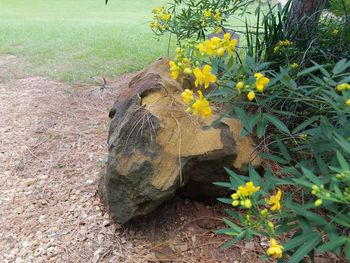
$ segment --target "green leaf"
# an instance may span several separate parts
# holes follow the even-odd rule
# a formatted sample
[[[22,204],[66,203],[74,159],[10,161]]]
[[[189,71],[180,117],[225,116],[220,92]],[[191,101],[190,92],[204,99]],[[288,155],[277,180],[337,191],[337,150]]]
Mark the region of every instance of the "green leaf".
[[[277,141],[278,147],[281,153],[282,153],[285,160],[290,161],[292,159],[287,148],[283,143],[281,140],[277,139]]]
[[[267,121],[263,120],[262,120],[258,123],[256,133],[257,131],[257,136],[260,140],[265,134],[266,127],[267,125]]]
[[[338,151],[337,151],[336,155],[339,163],[341,167],[344,171],[348,171],[349,169],[349,165],[348,163],[345,159],[343,155]]]
[[[311,189],[313,184],[310,184],[312,183],[306,181],[302,179],[297,178],[293,178],[293,181],[300,185],[302,185],[306,187]]]
[[[227,204],[231,205],[232,203],[232,199],[226,198],[217,198],[217,200],[225,204]]]
[[[302,71],[297,74],[297,77],[300,77],[306,75],[315,71],[317,71],[324,67],[323,65],[318,65],[317,63],[317,65],[307,68],[306,69]]]
[[[233,108],[235,109],[236,116],[240,119],[245,129],[250,133],[252,132],[252,128],[250,124],[250,121],[248,117],[245,113],[244,110],[238,107]]]
[[[288,162],[280,157],[278,156],[266,153],[261,153],[258,155],[262,158],[274,161],[278,163],[285,164],[289,163]]]
[[[336,216],[331,219],[338,224],[348,228],[350,228],[350,222],[349,217],[340,214]]]
[[[314,233],[314,235],[306,240],[304,241],[308,241],[303,244],[303,246],[300,246],[297,251],[293,254],[289,261],[289,263],[297,263],[299,262],[319,244],[322,239],[321,235],[317,233]]]
[[[243,238],[246,232],[244,231],[242,232],[235,238],[225,243],[221,248],[221,249],[225,250],[231,247],[238,242]]]
[[[332,239],[332,240],[328,242],[323,244],[317,248],[317,251],[320,252],[324,252],[337,249],[337,248],[342,246],[347,240],[349,238],[345,237],[343,237],[339,236],[335,238],[337,239]]]
[[[350,240],[349,238],[346,244],[344,249],[345,253],[345,256],[348,261],[350,261]]]
[[[267,120],[271,123],[277,128],[281,131],[286,133],[290,133],[288,127],[281,121],[275,117],[269,114],[265,114],[267,113],[263,114],[266,120]]]
[[[295,237],[288,241],[283,244],[284,250],[285,252],[295,248],[305,243],[306,242],[316,234],[313,232],[306,234],[302,234]]]
[[[346,63],[348,61],[345,58],[337,62],[332,71],[334,75],[337,75],[341,73],[347,69],[350,65],[350,62]]]
[[[232,222],[226,218],[223,218],[224,222],[232,229],[238,232],[239,234],[242,230],[242,229]]]
[[[228,168],[224,167],[225,171],[229,174],[230,178],[232,178],[233,185],[232,185],[235,190],[236,188],[237,190],[238,186],[246,184],[245,183],[245,181],[240,178],[240,176],[233,171]]]
[[[227,69],[230,70],[234,64],[234,56],[230,56],[230,57],[227,63]]]
[[[322,185],[322,184],[318,177],[316,176],[309,170],[304,167],[301,167],[302,170],[304,175],[313,183],[317,185],[318,186]]]
[[[305,209],[301,206],[293,203],[287,203],[286,201],[286,207],[287,207],[293,210],[297,214],[304,217],[310,221],[312,221],[316,224],[321,225],[326,225],[327,223],[327,222],[323,217],[319,215],[309,211]]]
[[[223,182],[214,182],[213,184],[217,186],[218,186],[231,189],[233,190],[231,183]]]
[[[256,186],[261,186],[262,182],[262,179],[260,175],[255,171],[254,167],[250,164],[249,165],[249,176],[251,180],[254,184]]]
[[[292,133],[293,134],[299,133],[299,132],[304,130],[306,127],[310,125],[317,120],[318,120],[319,117],[317,116],[315,116],[306,120],[295,128]]]
[[[335,136],[335,140],[346,152],[350,154],[350,142],[349,142],[344,138],[341,136],[337,134],[333,135]]]
[[[231,209],[225,209],[225,212],[233,218],[239,221],[240,221],[244,220],[242,216],[239,212],[236,212]]]

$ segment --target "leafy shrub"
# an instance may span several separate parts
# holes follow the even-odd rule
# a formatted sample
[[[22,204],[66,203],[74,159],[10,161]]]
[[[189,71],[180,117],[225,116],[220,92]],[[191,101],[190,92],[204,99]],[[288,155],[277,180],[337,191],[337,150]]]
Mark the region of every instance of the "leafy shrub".
[[[227,169],[231,182],[216,183],[234,191],[231,198],[221,198],[220,201],[234,206],[235,210],[227,209],[228,213],[238,224],[228,218],[224,219],[229,228],[215,232],[235,237],[223,247],[229,247],[243,238],[252,239],[254,235],[270,237],[270,246],[266,255],[280,259],[289,256],[289,262],[299,262],[307,255],[312,259],[316,252],[334,251],[339,254],[344,251],[346,259],[350,260],[350,172],[349,168],[350,150],[350,61],[346,59],[350,53],[346,40],[349,36],[347,20],[321,20],[317,29],[310,33],[311,39],[298,39],[286,24],[290,15],[290,5],[256,9],[257,22],[254,26],[246,25],[247,54],[237,52],[238,41],[231,32],[226,31],[231,16],[239,11],[244,13],[247,5],[240,0],[214,1],[177,0],[167,9],[161,7],[154,10],[154,19],[150,25],[158,36],[168,32],[176,35],[179,43],[174,60],[169,63],[171,75],[175,79],[181,79],[188,75],[192,76],[198,93],[188,89],[181,94],[187,111],[203,118],[211,117],[215,110],[214,105],[224,105],[225,112],[220,118],[234,113],[241,121],[244,127],[241,137],[251,134],[259,141],[258,154],[264,159],[274,164],[275,168],[266,167],[266,173],[262,178],[250,165],[248,178]]]

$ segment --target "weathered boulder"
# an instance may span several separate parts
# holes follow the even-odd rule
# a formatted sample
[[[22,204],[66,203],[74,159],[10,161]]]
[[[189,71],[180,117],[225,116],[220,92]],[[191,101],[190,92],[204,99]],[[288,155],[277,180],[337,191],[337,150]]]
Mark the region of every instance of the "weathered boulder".
[[[161,204],[174,196],[180,190],[182,194],[190,196],[214,196],[219,194],[218,189],[211,184],[216,181],[228,181],[223,167],[229,167],[239,172],[245,172],[254,151],[254,143],[250,137],[240,138],[241,124],[237,119],[229,118],[224,119],[214,128],[208,127],[213,120],[202,121],[185,112],[181,97],[183,87],[191,83],[177,82],[171,78],[167,59],[161,59],[148,67],[137,75],[130,83],[128,87],[117,99],[110,113],[111,121],[108,141],[109,155],[104,183],[105,187],[105,199],[114,220],[122,224],[138,216],[148,214]],[[253,163],[258,164],[259,160],[255,159]]]

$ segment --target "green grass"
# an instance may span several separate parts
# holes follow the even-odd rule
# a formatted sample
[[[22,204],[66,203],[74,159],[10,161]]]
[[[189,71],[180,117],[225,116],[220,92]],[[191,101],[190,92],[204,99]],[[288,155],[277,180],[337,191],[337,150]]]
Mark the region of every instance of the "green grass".
[[[152,17],[151,11],[154,7],[165,3],[161,0],[110,0],[108,5],[104,6],[104,0],[0,0],[0,54],[11,54],[23,59],[24,63],[16,65],[17,69],[29,74],[43,75],[56,79],[75,82],[88,79],[94,76],[115,76],[127,72],[138,70],[155,59],[167,53],[167,39],[162,39],[159,43],[147,25]]]

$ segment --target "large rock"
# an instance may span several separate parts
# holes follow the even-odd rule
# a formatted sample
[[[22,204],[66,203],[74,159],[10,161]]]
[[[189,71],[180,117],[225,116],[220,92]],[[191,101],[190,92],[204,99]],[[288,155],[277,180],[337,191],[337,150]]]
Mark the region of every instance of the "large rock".
[[[138,216],[148,214],[164,202],[170,199],[181,189],[181,194],[191,196],[214,196],[219,194],[218,189],[211,184],[216,181],[228,181],[223,167],[228,167],[239,172],[245,172],[248,163],[253,156],[254,146],[252,139],[248,137],[243,138],[239,136],[242,126],[238,120],[226,118],[214,128],[209,127],[212,120],[204,122],[185,112],[186,107],[182,104],[181,95],[184,86],[189,85],[189,81],[185,83],[176,81],[171,78],[167,59],[161,59],[148,67],[140,73],[130,82],[129,86],[119,97],[110,113],[111,121],[108,143],[109,147],[109,155],[105,180],[105,198],[113,218],[120,223],[124,223]],[[258,164],[258,160],[254,159],[253,163]]]

